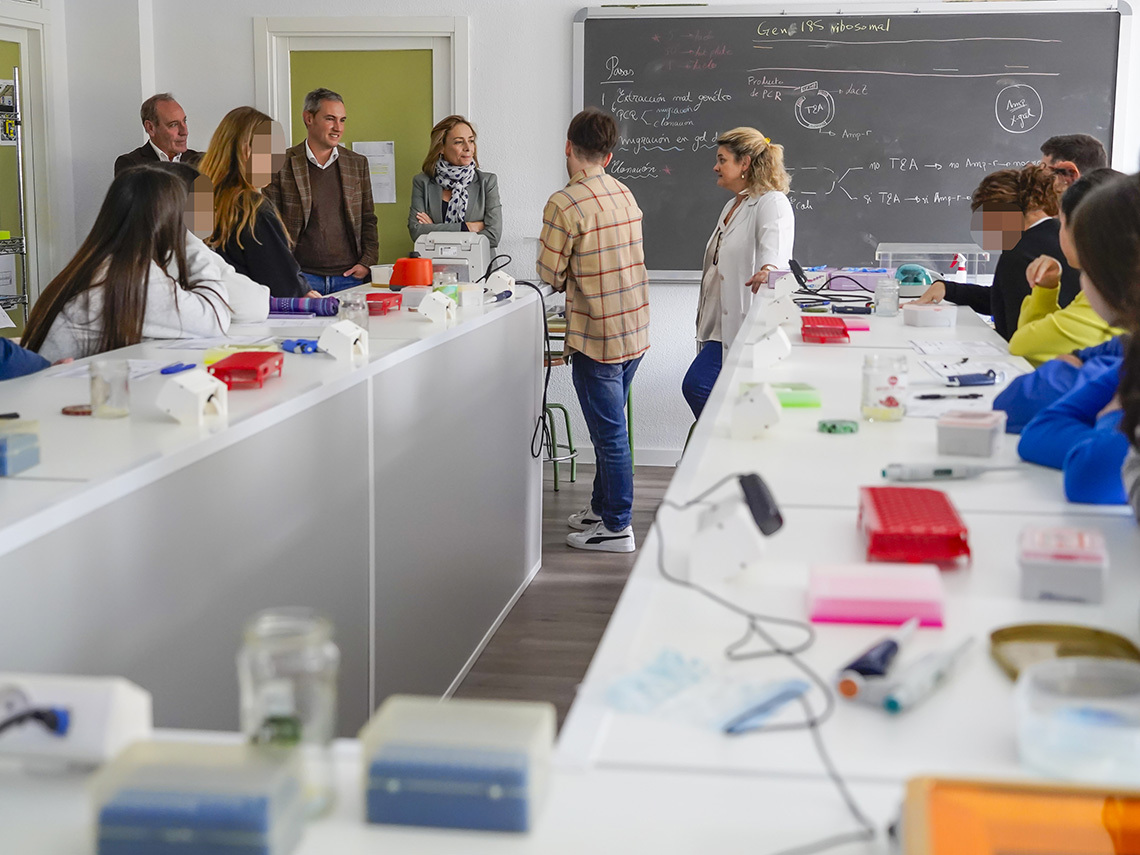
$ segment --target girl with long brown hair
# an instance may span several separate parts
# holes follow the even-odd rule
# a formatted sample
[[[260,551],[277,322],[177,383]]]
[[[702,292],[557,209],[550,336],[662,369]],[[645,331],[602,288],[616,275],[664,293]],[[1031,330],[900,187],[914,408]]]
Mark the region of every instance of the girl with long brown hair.
[[[154,167],[136,167],[120,173],[113,181],[91,231],[72,260],[46,288],[33,307],[23,343],[51,361],[83,357],[131,345],[150,338],[186,338],[225,335],[232,318],[226,285],[220,280],[193,278],[189,273],[186,250],[188,232],[184,223],[187,192],[184,180],[167,170]]]
[[[252,107],[244,106],[230,111],[217,127],[198,169],[214,183],[214,230],[205,241],[241,273],[268,287],[274,297],[322,296],[310,289],[292,252],[291,244],[280,215],[270,200],[261,192],[284,163],[284,136],[281,127],[267,115]]]

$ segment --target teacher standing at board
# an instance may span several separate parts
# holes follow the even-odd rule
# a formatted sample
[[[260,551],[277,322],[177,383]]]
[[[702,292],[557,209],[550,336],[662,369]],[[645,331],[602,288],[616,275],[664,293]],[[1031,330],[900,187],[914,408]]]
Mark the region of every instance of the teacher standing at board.
[[[409,222],[409,231],[413,241],[423,234],[440,231],[466,231],[484,233],[493,250],[500,241],[502,225],[501,206],[496,175],[478,169],[476,135],[472,127],[463,116],[451,115],[440,121],[433,127],[430,138],[431,144],[421,172],[414,177]]]
[[[717,185],[734,194],[720,214],[705,250],[697,320],[698,353],[682,382],[682,391],[695,417],[699,417],[721,369],[722,359],[740,329],[754,293],[767,282],[769,270],[786,268],[793,254],[794,216],[787,194],[791,182],[784,166],[783,149],[754,128],[736,128],[719,137],[714,171],[717,175]]]

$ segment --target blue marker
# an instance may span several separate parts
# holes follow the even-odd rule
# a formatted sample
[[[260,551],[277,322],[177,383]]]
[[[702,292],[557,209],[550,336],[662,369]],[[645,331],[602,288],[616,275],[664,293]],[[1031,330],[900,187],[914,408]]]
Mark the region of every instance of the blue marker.
[[[185,363],[178,362],[165,366],[160,370],[160,374],[165,375],[170,375],[193,369],[197,366],[192,363],[189,364]]]

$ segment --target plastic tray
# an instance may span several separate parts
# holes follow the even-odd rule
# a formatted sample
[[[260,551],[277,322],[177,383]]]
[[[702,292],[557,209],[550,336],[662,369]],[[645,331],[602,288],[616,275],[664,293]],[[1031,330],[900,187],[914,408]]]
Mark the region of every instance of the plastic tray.
[[[850,338],[846,324],[842,318],[824,315],[820,316],[805,316],[801,319],[801,334],[804,342],[815,343],[850,343]]]
[[[208,372],[226,384],[227,388],[231,390],[238,388],[260,388],[275,369],[277,376],[281,375],[283,363],[283,354],[279,351],[274,352],[243,352],[234,354],[209,366]]]

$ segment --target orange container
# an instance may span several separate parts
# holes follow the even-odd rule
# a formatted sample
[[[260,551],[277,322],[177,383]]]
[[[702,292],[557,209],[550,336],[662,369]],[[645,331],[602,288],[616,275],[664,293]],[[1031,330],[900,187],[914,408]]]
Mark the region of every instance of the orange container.
[[[426,286],[431,287],[433,283],[433,268],[431,259],[425,258],[402,258],[395,261],[390,283],[390,287],[394,290],[409,286]]]

